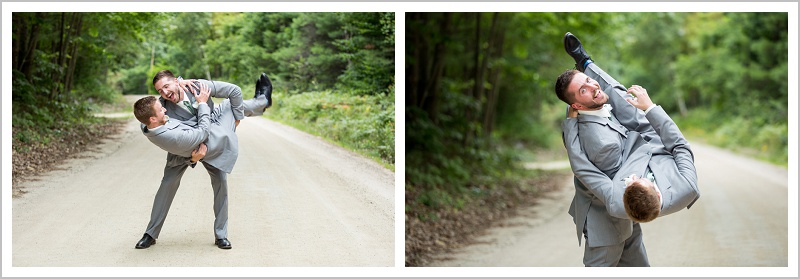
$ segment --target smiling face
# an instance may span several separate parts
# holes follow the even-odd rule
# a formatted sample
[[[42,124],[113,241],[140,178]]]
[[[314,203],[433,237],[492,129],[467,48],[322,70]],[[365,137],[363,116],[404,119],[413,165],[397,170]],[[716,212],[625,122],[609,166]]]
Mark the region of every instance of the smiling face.
[[[178,86],[177,79],[172,77],[165,76],[159,80],[154,84],[156,90],[160,93],[161,97],[174,103],[178,103],[183,97]]]
[[[156,101],[153,105],[154,112],[154,116],[150,117],[151,124],[153,127],[162,125],[166,124],[167,120],[169,119],[167,115],[164,113],[166,113],[166,109],[162,106],[160,102]]]
[[[572,95],[573,102],[571,106],[576,109],[581,110],[595,110],[601,108],[608,100],[608,96],[600,87],[598,82],[592,79],[583,73],[576,73],[567,88],[567,94]]]

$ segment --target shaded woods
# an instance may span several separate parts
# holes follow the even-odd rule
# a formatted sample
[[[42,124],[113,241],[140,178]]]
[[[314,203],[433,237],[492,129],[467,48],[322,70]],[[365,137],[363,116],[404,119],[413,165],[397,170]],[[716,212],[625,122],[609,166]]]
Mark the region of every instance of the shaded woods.
[[[784,13],[406,13],[406,109],[406,265],[424,265],[427,255],[453,247],[459,236],[471,234],[481,223],[470,220],[459,223],[459,219],[485,218],[513,209],[513,205],[523,204],[527,198],[541,192],[544,173],[522,169],[522,163],[539,160],[536,150],[560,150],[562,145],[559,125],[567,106],[555,97],[553,86],[557,76],[575,63],[563,50],[563,35],[568,31],[578,36],[595,62],[626,86],[637,84],[646,88],[656,103],[664,107],[690,138],[745,152],[774,163],[786,165],[788,156],[788,15]]]
[[[15,13],[12,17],[13,44],[13,114],[14,152],[24,153],[37,146],[57,143],[73,146],[91,144],[86,141],[63,142],[67,135],[94,129],[109,121],[91,116],[101,105],[121,102],[122,94],[157,94],[152,85],[152,78],[158,70],[168,69],[185,78],[197,78],[227,81],[241,86],[246,98],[252,96],[256,78],[265,71],[272,79],[278,99],[269,116],[323,136],[393,167],[394,157],[394,13],[88,13],[72,12],[50,13]],[[105,131],[86,136],[90,141],[102,136]],[[330,121],[347,125],[331,126]]]

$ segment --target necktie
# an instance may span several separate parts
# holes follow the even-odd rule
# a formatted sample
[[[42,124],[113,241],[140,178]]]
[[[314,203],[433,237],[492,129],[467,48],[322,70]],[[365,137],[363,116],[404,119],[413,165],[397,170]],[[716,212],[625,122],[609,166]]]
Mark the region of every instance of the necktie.
[[[194,109],[188,101],[183,101],[183,103],[192,114],[196,114],[195,110]]]

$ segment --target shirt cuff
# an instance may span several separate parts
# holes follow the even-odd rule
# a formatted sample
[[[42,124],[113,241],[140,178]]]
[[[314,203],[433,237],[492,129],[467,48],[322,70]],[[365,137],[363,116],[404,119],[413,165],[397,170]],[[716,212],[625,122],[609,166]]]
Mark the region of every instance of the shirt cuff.
[[[651,110],[657,106],[656,104],[652,104],[652,105],[648,107],[645,111],[645,115]]]

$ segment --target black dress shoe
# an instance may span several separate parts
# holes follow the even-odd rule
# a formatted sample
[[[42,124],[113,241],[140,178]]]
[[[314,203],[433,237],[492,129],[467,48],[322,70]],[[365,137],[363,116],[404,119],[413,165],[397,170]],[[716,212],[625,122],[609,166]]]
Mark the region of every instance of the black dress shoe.
[[[138,249],[143,249],[147,248],[156,243],[156,240],[149,235],[150,234],[145,233],[141,240],[136,244],[135,248]]]
[[[268,102],[266,108],[268,108],[272,106],[272,99],[271,97],[273,88],[272,85],[271,81],[267,76],[265,73],[262,73],[260,77],[259,81],[258,83],[257,81],[256,96],[264,94]]]
[[[254,97],[252,98],[257,98],[260,94],[261,96],[261,91],[259,89],[261,86],[261,78],[257,79],[255,88]]]
[[[216,245],[221,249],[231,249],[231,245],[230,241],[226,238],[222,238],[224,239],[216,239],[215,244]]]
[[[567,32],[564,37],[564,46],[567,53],[572,56],[576,63],[576,67],[579,71],[584,72],[585,70],[584,66],[590,58],[583,47],[579,39],[569,32]]]

